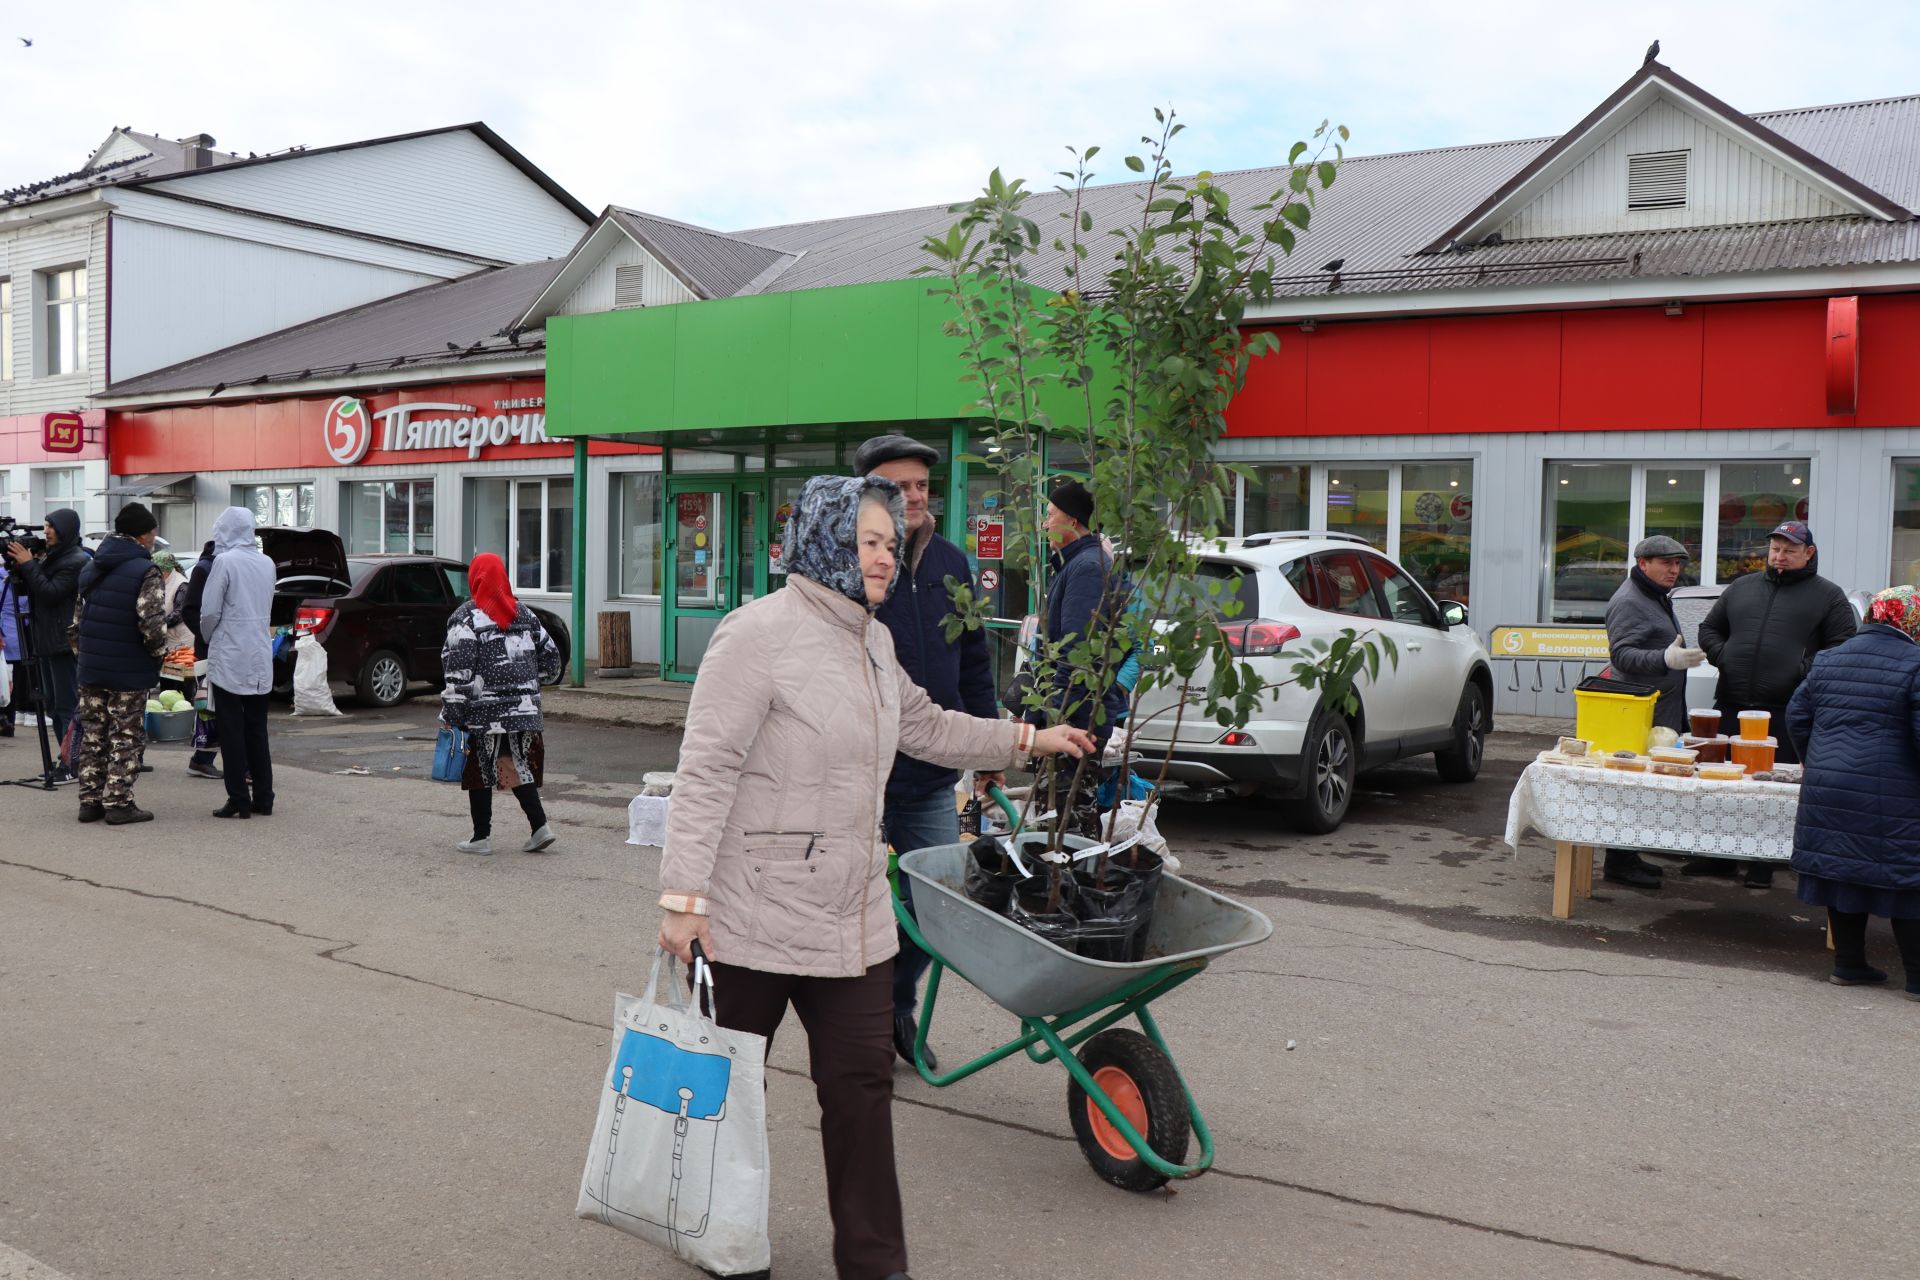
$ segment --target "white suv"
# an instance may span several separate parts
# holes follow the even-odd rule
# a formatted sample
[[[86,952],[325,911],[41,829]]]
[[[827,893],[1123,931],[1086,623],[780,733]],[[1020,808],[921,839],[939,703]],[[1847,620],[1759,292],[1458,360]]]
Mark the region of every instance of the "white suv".
[[[1382,661],[1378,681],[1360,680],[1360,708],[1351,720],[1321,705],[1319,695],[1289,684],[1270,693],[1247,723],[1222,727],[1191,702],[1174,737],[1176,689],[1156,689],[1142,699],[1132,747],[1145,758],[1135,768],[1151,781],[1171,745],[1168,779],[1196,786],[1229,786],[1246,793],[1270,789],[1286,799],[1293,824],[1310,833],[1337,829],[1348,808],[1357,771],[1432,752],[1443,780],[1469,783],[1479,772],[1491,723],[1492,681],[1486,649],[1468,625],[1464,604],[1438,604],[1396,563],[1351,534],[1267,533],[1207,544],[1201,573],[1223,580],[1222,598],[1239,599],[1242,609],[1222,624],[1235,651],[1268,683],[1289,681],[1303,641],[1334,639],[1345,629],[1390,637],[1398,653],[1397,668]],[[1202,688],[1208,673],[1203,667],[1194,684]]]

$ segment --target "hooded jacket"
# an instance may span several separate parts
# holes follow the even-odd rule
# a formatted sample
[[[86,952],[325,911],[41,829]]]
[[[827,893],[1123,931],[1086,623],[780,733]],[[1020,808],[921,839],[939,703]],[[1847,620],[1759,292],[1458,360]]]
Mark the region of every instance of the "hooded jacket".
[[[65,655],[72,652],[68,637],[78,592],[79,574],[89,560],[80,540],[80,516],[75,510],[64,508],[49,513],[46,522],[52,525],[59,539],[42,559],[26,561],[15,569],[16,580],[23,585],[31,604],[30,647],[35,656]]]
[[[1771,568],[1734,579],[1720,596],[1699,628],[1699,643],[1720,673],[1715,702],[1724,708],[1778,710],[1785,707],[1820,652],[1838,646],[1854,635],[1858,623],[1842,589],[1820,576],[1817,553],[1805,568],[1784,572]]]
[[[78,648],[77,683],[121,692],[151,689],[158,681],[161,657],[166,651],[164,579],[145,546],[135,539],[116,532],[105,539],[79,576]]]
[[[921,535],[907,540],[907,560],[891,594],[873,616],[890,631],[897,660],[908,675],[940,707],[992,719],[998,711],[986,631],[965,631],[954,641],[947,640],[941,623],[952,610],[945,579],[969,580],[973,572],[962,550],[933,531],[930,522]],[[886,791],[891,799],[911,799],[956,786],[958,772],[902,754],[897,755]]]
[[[898,951],[880,829],[886,785],[897,750],[947,768],[1005,769],[1016,763],[1016,727],[1011,721],[979,719],[936,706],[899,665],[888,628],[875,624],[862,587],[854,531],[864,490],[885,485],[898,529],[904,509],[892,484],[875,478],[817,477],[803,490],[787,532],[794,547],[788,585],[726,615],[709,642],[689,705],[660,873],[665,890],[707,896],[717,960],[765,971],[829,977],[856,977]]]
[[[1064,654],[1094,626],[1097,619],[1112,627],[1119,616],[1111,603],[1125,592],[1099,534],[1087,534],[1061,548],[1045,604],[1045,635],[1049,641],[1063,641],[1067,644],[1055,681],[1055,707],[1074,706],[1066,722],[1090,730],[1103,745],[1127,710],[1128,692],[1111,676],[1098,701],[1104,712],[1095,723],[1094,702],[1087,689],[1073,687],[1070,660]],[[1028,718],[1040,724],[1045,718],[1037,712]]]
[[[1799,746],[1805,769],[1797,813],[1792,864],[1796,870],[1850,883],[1897,890],[1920,890],[1920,646],[1899,629],[1874,623],[1837,648],[1819,655],[1788,707],[1785,729]]]
[[[207,640],[208,679],[220,690],[243,695],[260,695],[272,691],[270,615],[277,572],[273,560],[257,549],[253,514],[247,508],[229,507],[215,520],[214,537],[215,555],[200,602],[200,632]]]
[[[1610,599],[1605,618],[1611,665],[1619,675],[1651,685],[1659,691],[1653,723],[1684,733],[1688,726],[1686,699],[1686,670],[1668,668],[1664,654],[1676,636],[1683,634],[1671,603],[1671,593],[1653,584],[1636,566]]]

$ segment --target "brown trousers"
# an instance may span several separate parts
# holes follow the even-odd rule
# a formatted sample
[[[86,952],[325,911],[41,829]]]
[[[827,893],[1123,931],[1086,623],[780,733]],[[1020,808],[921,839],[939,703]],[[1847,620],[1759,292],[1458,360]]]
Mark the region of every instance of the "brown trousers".
[[[907,1268],[902,1207],[896,1172],[891,1113],[893,1090],[893,961],[889,959],[852,978],[820,978],[771,973],[719,963],[713,966],[717,997],[716,1020],[724,1027],[764,1035],[770,1042],[791,1003],[808,1036],[811,1073],[822,1114],[821,1129],[834,1238],[833,1255],[839,1280],[879,1280]]]

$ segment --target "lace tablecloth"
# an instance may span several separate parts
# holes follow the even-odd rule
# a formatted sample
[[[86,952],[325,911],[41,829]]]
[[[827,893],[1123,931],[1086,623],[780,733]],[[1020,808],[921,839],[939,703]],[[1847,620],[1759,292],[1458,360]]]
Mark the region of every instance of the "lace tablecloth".
[[[1791,858],[1799,786],[1772,782],[1715,782],[1534,762],[1524,770],[1511,797],[1504,841],[1517,852],[1519,839],[1530,828],[1555,842],[1783,862]]]

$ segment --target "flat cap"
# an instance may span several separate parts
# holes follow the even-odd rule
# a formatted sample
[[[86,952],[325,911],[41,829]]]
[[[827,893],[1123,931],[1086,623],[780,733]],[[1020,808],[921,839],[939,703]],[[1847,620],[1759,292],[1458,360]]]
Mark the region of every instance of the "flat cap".
[[[1692,556],[1683,544],[1670,536],[1657,534],[1643,538],[1634,549],[1634,559],[1661,559],[1678,557],[1691,560]]]
[[[921,461],[931,467],[939,463],[939,452],[931,447],[901,433],[890,433],[870,438],[860,445],[854,455],[853,463],[856,476],[865,477],[876,467],[890,461],[907,458]]]

